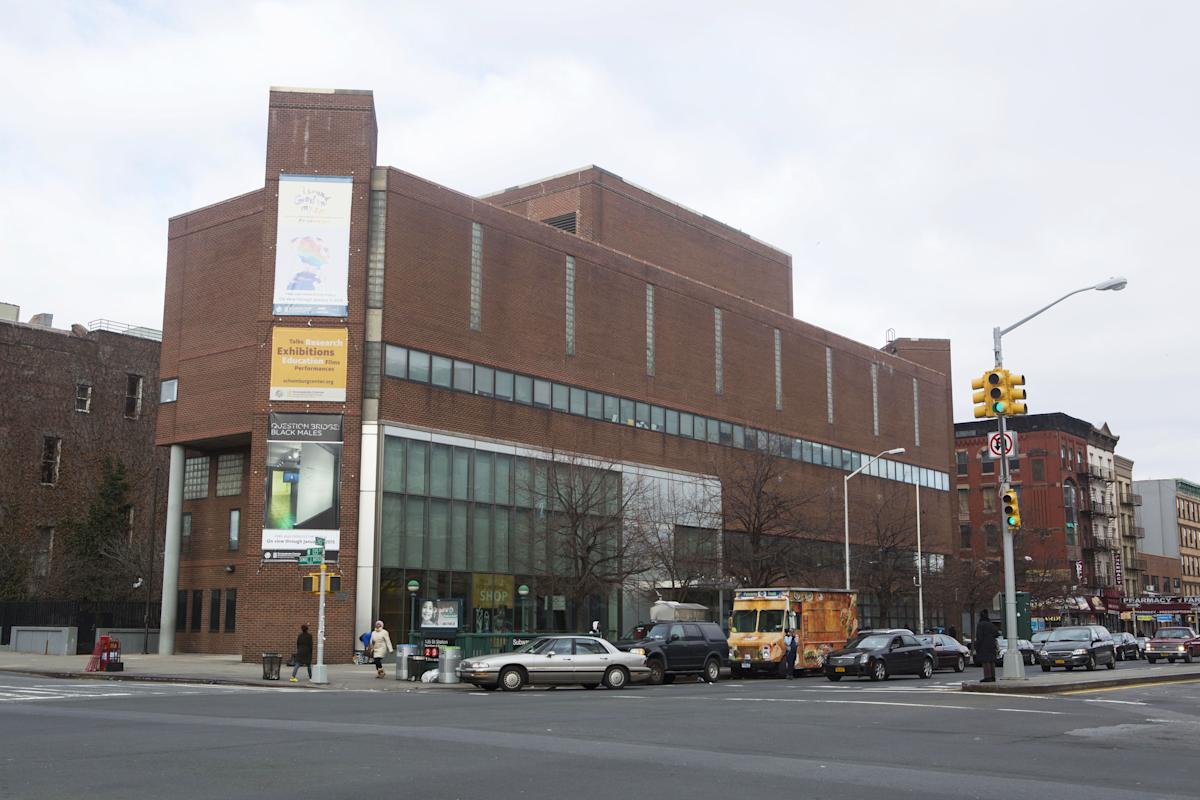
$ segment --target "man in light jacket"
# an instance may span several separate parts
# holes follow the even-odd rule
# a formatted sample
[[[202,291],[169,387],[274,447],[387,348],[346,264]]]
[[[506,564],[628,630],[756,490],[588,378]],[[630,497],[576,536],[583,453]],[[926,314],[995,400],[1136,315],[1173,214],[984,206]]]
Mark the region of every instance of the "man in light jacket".
[[[377,673],[377,678],[385,678],[386,674],[383,666],[383,658],[393,651],[393,646],[388,633],[384,627],[384,623],[380,620],[375,622],[374,629],[371,635],[368,646],[368,655],[373,658]]]

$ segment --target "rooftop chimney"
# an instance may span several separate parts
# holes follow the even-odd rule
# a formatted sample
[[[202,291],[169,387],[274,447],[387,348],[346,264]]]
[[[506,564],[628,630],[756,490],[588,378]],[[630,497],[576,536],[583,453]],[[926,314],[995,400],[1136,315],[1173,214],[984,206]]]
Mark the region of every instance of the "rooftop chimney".
[[[39,313],[34,315],[30,319],[29,324],[35,326],[47,328],[53,328],[53,313]]]

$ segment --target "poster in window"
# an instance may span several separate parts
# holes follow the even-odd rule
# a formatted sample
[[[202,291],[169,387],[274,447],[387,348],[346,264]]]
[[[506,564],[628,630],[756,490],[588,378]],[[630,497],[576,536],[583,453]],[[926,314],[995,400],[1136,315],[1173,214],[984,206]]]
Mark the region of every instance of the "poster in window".
[[[295,327],[275,327],[272,331],[272,342],[270,396],[271,401],[346,402],[347,345],[348,329],[342,328]]]
[[[273,310],[273,314],[284,316],[323,316],[346,317],[348,312],[348,284],[352,177],[282,174],[279,181]]]
[[[308,548],[315,547],[317,537],[324,538],[326,562],[338,562],[339,548],[340,465],[342,446],[342,416],[329,414],[270,414],[268,431],[264,521],[261,549],[263,561],[296,561]]]
[[[458,630],[461,616],[461,600],[426,599],[420,603],[420,627],[424,630],[432,629],[445,630]]]

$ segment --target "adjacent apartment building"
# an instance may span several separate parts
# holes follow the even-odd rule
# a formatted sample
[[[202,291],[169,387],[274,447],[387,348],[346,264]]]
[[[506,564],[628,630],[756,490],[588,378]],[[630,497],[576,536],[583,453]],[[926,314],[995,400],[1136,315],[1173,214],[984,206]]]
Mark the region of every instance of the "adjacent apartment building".
[[[865,522],[880,505],[920,493],[923,547],[940,556],[950,552],[952,430],[949,341],[899,338],[880,350],[792,317],[793,264],[786,253],[593,166],[475,198],[376,162],[377,127],[372,94],[367,91],[271,89],[262,182],[250,192],[170,219],[161,372],[171,398],[161,409],[156,442],[172,451],[161,650],[257,654],[286,647],[299,622],[314,622],[316,600],[301,591],[300,557],[320,540],[342,583],[328,603],[328,659],[348,660],[357,636],[381,618],[399,639],[410,629],[449,631],[569,630],[594,619],[611,633],[641,621],[646,591],[630,591],[611,570],[598,580],[576,574],[572,537],[597,536],[592,553],[619,554],[637,520],[606,523],[635,485],[656,503],[652,528],[679,544],[703,542],[719,563],[734,531],[721,530],[729,464],[766,452],[784,461],[780,482],[830,511],[820,522],[785,535],[826,543],[840,555],[842,478],[882,451],[903,447],[904,454],[880,459],[850,483],[852,538],[857,548],[870,547]],[[732,579],[720,565],[704,575],[715,611]],[[822,565],[829,582],[840,582],[841,556]],[[590,486],[601,500],[584,508]]]
[[[1143,501],[1137,508],[1136,523],[1145,530],[1142,549],[1147,567],[1141,593],[1193,597],[1200,597],[1200,486],[1182,479],[1134,480],[1133,488]]]

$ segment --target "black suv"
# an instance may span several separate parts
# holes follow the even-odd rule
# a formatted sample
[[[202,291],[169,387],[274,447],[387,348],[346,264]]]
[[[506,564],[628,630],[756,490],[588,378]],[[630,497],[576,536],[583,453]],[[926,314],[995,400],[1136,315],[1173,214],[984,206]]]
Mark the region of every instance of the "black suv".
[[[708,682],[718,681],[722,667],[728,665],[728,645],[726,635],[718,624],[706,622],[663,622],[652,625],[642,638],[621,640],[616,643],[617,648],[631,653],[644,655],[650,671],[649,684],[671,683],[678,674],[699,674]]]
[[[1114,642],[1108,630],[1102,626],[1087,625],[1065,627],[1054,629],[1051,634],[1042,644],[1038,656],[1042,671],[1049,672],[1054,666],[1062,666],[1069,671],[1078,666],[1085,667],[1088,671],[1095,670],[1098,664],[1103,664],[1109,669],[1116,669],[1116,651]]]

